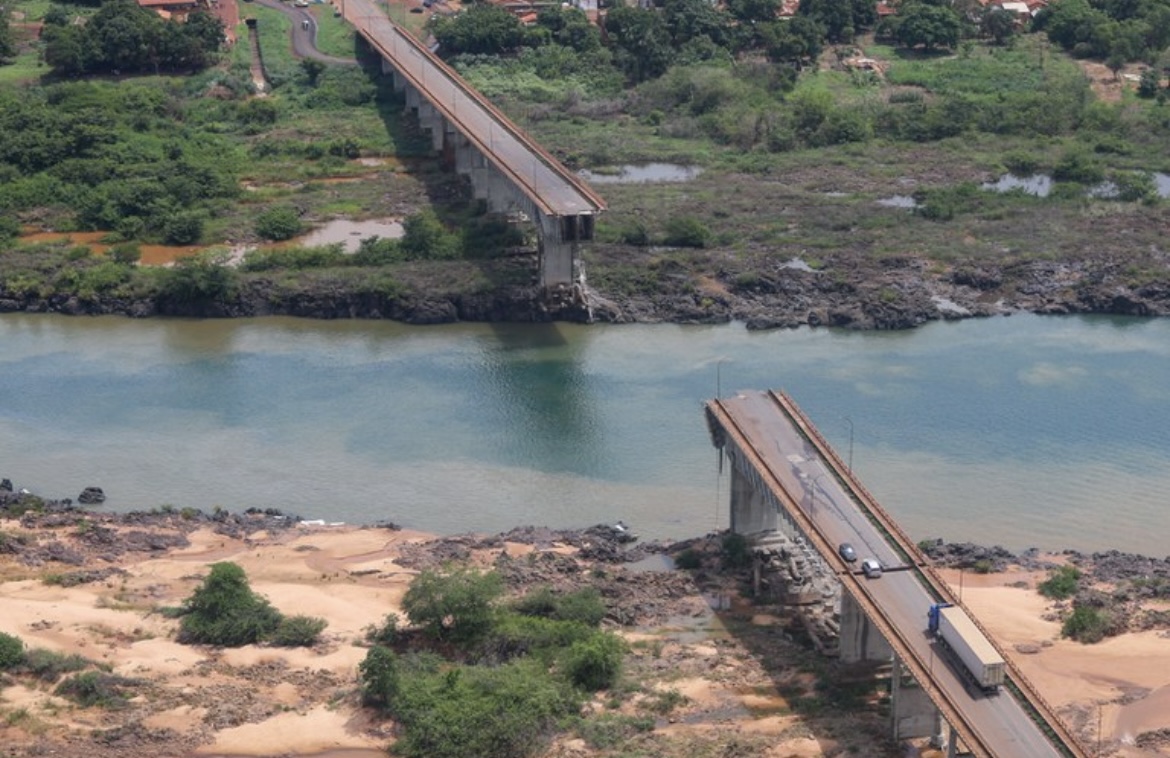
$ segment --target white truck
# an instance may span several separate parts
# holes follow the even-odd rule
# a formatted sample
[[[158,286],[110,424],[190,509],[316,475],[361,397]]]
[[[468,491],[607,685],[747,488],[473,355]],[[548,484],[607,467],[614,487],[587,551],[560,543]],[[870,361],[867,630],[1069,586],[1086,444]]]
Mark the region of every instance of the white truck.
[[[945,646],[961,664],[985,694],[994,694],[1005,679],[1005,661],[961,607],[945,603],[931,605],[928,614],[928,631]]]

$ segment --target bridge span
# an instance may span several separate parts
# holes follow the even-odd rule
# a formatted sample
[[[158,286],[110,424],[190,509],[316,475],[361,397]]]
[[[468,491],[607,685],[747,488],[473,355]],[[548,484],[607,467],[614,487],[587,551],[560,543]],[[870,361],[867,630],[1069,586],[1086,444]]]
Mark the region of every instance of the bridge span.
[[[844,660],[894,659],[891,725],[894,738],[930,737],[948,746],[950,756],[962,751],[993,758],[1088,757],[1084,748],[1004,651],[995,646],[1008,665],[1008,684],[995,696],[968,689],[956,667],[949,665],[941,647],[926,632],[928,606],[941,601],[962,605],[916,545],[861,484],[787,394],[772,392],[751,392],[707,402],[706,413],[712,440],[731,463],[731,529],[743,535],[773,529],[798,536],[814,548],[826,572],[842,583],[841,653]],[[840,556],[836,547],[845,541],[854,545],[860,557],[875,557],[888,569],[880,578],[868,579]],[[903,685],[904,672],[913,678]]]
[[[405,91],[407,106],[417,111],[421,127],[430,131],[434,149],[441,152],[460,174],[469,176],[475,197],[486,201],[493,211],[522,213],[536,224],[540,245],[540,279],[543,286],[570,285],[576,280],[574,268],[578,243],[593,239],[595,217],[607,207],[603,199],[468,84],[425,45],[388,18],[383,9],[372,0],[339,0],[342,15],[382,58],[383,70],[394,75],[396,89]]]

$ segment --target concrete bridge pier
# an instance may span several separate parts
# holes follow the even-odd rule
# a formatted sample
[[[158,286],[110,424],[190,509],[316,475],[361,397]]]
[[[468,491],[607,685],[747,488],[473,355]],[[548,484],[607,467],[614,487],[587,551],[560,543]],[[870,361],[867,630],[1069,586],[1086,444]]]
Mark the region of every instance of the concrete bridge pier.
[[[748,534],[776,529],[779,518],[778,510],[763,494],[764,490],[758,486],[754,478],[744,473],[733,461],[731,467],[730,520],[730,531],[737,534]]]
[[[902,666],[901,658],[894,656],[891,678],[891,735],[896,740],[930,737],[933,745],[942,745],[944,723],[940,713],[928,696]]]
[[[840,626],[840,659],[845,663],[855,663],[865,661],[889,661],[893,654],[892,648],[879,631],[871,622],[850,593],[843,593],[841,603]]]

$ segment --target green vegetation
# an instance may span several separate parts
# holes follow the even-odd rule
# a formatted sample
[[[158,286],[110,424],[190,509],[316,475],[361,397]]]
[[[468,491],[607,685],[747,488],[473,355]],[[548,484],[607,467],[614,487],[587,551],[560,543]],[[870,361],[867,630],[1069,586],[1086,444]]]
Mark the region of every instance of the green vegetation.
[[[173,20],[164,21],[159,15],[131,0],[108,0],[83,24],[76,24],[62,6],[54,6],[53,12],[46,14],[42,34],[45,61],[59,74],[73,76],[84,74],[177,71],[198,71],[213,63],[224,38],[223,24],[209,12],[190,13],[184,22]]]
[[[54,693],[74,701],[84,707],[97,707],[111,709],[127,707],[128,701],[126,690],[137,683],[133,680],[101,672],[91,671],[75,675],[64,680],[55,688]]]
[[[503,580],[494,572],[481,573],[468,568],[452,568],[441,572],[423,571],[412,584],[402,604],[413,627],[400,630],[396,621],[368,635],[395,646],[375,645],[360,665],[364,702],[394,718],[401,730],[395,751],[409,757],[467,758],[489,755],[500,758],[520,758],[536,754],[552,734],[573,723],[588,692],[614,687],[620,676],[625,647],[619,637],[595,629],[606,611],[597,592],[589,588],[560,594],[545,586],[508,603],[502,602]]]
[[[1062,635],[1086,644],[1098,642],[1110,633],[1110,619],[1107,611],[1097,608],[1086,606],[1076,606],[1062,624]]]
[[[35,678],[45,682],[55,682],[65,674],[83,670],[93,665],[93,662],[77,654],[64,654],[40,648],[35,648],[28,651],[20,668],[22,672],[30,674]]]
[[[1079,587],[1079,580],[1081,576],[1080,570],[1074,566],[1065,565],[1050,571],[1049,577],[1038,585],[1037,589],[1040,594],[1049,598],[1059,600],[1066,599],[1075,595]]]
[[[185,603],[177,641],[186,644],[206,644],[228,647],[235,647],[262,642],[283,646],[304,646],[313,644],[326,625],[323,620],[304,616],[284,617],[263,598],[252,591],[242,568],[230,561],[212,564],[210,573]]]
[[[0,671],[10,669],[23,664],[26,658],[26,654],[23,641],[17,637],[1,632],[0,633]]]

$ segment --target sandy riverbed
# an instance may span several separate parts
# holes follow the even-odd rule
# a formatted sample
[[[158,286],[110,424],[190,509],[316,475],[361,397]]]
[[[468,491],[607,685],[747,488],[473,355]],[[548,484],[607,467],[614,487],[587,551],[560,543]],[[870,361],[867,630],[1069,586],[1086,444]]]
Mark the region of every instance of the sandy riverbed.
[[[126,712],[79,708],[52,694],[51,687],[12,681],[0,693],[4,746],[29,754],[53,744],[67,751],[88,744],[91,731],[134,722],[136,730],[121,743],[85,748],[89,758],[156,756],[321,756],[329,758],[375,758],[393,739],[388,724],[374,720],[356,704],[356,668],[365,655],[364,630],[396,611],[415,571],[396,562],[404,547],[428,540],[427,534],[351,527],[300,527],[273,534],[258,532],[240,540],[202,529],[190,533],[190,546],[154,554],[128,553],[118,564],[127,573],[69,588],[43,582],[58,566],[29,567],[0,556],[0,630],[21,637],[29,646],[82,655],[110,666],[113,672],[148,683]],[[784,661],[761,661],[727,634],[696,589],[694,597],[677,599],[687,621],[623,630],[636,649],[631,666],[647,689],[673,688],[687,699],[682,712],[658,725],[656,738],[685,749],[686,741],[734,739],[747,751],[736,755],[801,756],[866,754],[840,745],[850,725],[837,728],[823,718],[807,721],[787,706],[776,685]],[[1170,640],[1156,632],[1128,635],[1089,647],[1059,639],[1058,623],[1044,619],[1050,605],[1032,589],[1039,576],[1019,572],[964,578],[963,599],[1009,650],[1039,650],[1012,654],[1055,707],[1076,721],[1079,734],[1095,738],[1099,710],[1104,742],[1121,756],[1147,755],[1129,744],[1137,734],[1170,727]],[[328,618],[325,643],[311,650],[255,647],[219,651],[174,643],[175,622],[151,611],[159,606],[176,605],[191,593],[211,562],[232,560],[244,568],[253,586],[283,612]],[[594,756],[581,740],[567,738],[554,744],[550,756]],[[775,619],[740,605],[745,623],[765,630]],[[19,523],[0,521],[0,532],[19,533]],[[522,556],[531,545],[505,545],[508,553]]]

